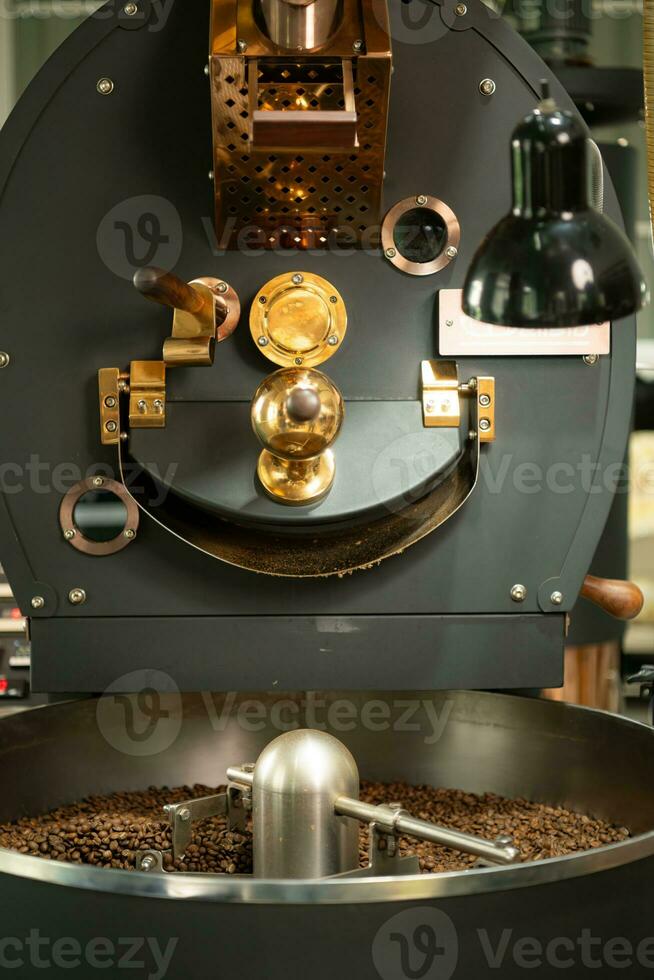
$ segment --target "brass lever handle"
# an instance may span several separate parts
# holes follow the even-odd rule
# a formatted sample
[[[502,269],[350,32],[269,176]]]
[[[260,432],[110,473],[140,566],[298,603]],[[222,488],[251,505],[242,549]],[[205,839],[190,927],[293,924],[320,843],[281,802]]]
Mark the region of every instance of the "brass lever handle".
[[[160,304],[192,314],[201,316],[203,312],[207,315],[213,317],[213,307],[211,297],[201,292],[172,273],[156,267],[144,267],[136,271],[133,278],[134,285],[139,292],[148,298]]]
[[[610,615],[618,619],[625,620],[633,619],[641,612],[644,602],[644,596],[640,588],[633,582],[624,580],[608,579],[590,575],[586,575],[580,595],[597,605]]]

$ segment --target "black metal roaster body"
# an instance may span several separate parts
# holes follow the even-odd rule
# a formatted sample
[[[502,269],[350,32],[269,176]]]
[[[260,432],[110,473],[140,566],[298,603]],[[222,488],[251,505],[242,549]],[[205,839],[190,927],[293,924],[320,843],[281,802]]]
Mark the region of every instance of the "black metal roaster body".
[[[54,693],[107,691],[115,712],[104,726],[95,700],[55,706],[3,720],[0,729],[4,769],[1,817],[7,820],[99,791],[222,780],[226,766],[252,759],[277,732],[269,719],[255,737],[238,724],[238,702],[229,702],[217,734],[196,691],[307,691],[391,692],[540,688],[561,684],[565,628],[605,524],[627,442],[634,384],[635,317],[591,330],[594,340],[563,330],[496,341],[482,331],[463,348],[452,331],[467,267],[479,243],[511,203],[509,140],[517,121],[533,109],[544,76],[562,110],[574,107],[528,44],[477,1],[421,5],[420,30],[391,8],[392,62],[385,160],[377,140],[391,73],[373,26],[363,39],[326,25],[323,51],[349,44],[340,69],[323,56],[321,91],[344,90],[315,123],[292,119],[271,88],[285,84],[279,65],[303,62],[303,89],[313,93],[312,67],[280,47],[271,58],[263,21],[247,17],[239,0],[239,37],[216,29],[206,75],[208,8],[198,0],[166,6],[138,2],[101,8],[54,54],[23,96],[0,135],[0,245],[2,253],[0,412],[5,470],[0,506],[0,554],[21,609],[30,618],[33,688]],[[443,915],[459,938],[452,976],[485,976],[488,948],[509,918],[521,936],[576,936],[589,923],[602,935],[644,936],[651,876],[650,731],[604,715],[491,694],[437,695],[434,704],[453,713],[438,742],[396,731],[336,733],[353,750],[365,778],[417,781],[525,796],[582,810],[628,826],[636,838],[562,860],[444,875],[304,883],[103,871],[0,851],[0,882],[7,935],[20,936],[37,919],[55,935],[133,935],[179,937],[169,976],[208,976],[219,962],[229,975],[388,977],[395,935]],[[131,752],[117,735],[137,691],[158,688],[180,730],[170,744]],[[352,227],[348,247],[292,221],[305,198]],[[310,311],[299,346],[288,345],[283,319],[296,303]],[[246,212],[266,233],[236,249],[228,237]],[[269,248],[266,212],[289,214],[286,235]],[[620,224],[615,195],[605,180],[604,213]],[[636,893],[639,900],[616,932],[616,913]],[[511,951],[502,963],[502,976],[522,975]],[[420,239],[407,245],[407,222],[420,221]],[[174,294],[175,318],[140,294],[165,304]],[[251,147],[276,141],[282,144],[258,157]]]

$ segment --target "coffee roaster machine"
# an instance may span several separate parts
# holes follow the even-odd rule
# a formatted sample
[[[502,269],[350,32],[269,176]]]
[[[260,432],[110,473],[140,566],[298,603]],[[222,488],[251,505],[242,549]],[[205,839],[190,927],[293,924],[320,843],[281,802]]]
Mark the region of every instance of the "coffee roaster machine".
[[[481,3],[360,0],[224,0],[166,3],[132,0],[102,7],[59,49],[30,86],[2,132],[0,227],[3,254],[0,379],[4,481],[0,518],[0,554],[30,632],[34,690],[87,696],[2,720],[0,819],[8,820],[95,793],[152,785],[229,782],[226,794],[169,808],[174,846],[182,854],[197,820],[220,811],[237,824],[253,808],[256,873],[247,877],[166,872],[158,852],[143,853],[134,871],[109,871],[0,852],[3,936],[25,937],[36,924],[51,937],[144,936],[178,937],[168,976],[244,975],[333,977],[482,976],[492,969],[479,931],[575,940],[589,926],[598,937],[647,938],[654,852],[654,744],[650,729],[605,715],[499,692],[560,685],[568,614],[582,591],[622,616],[637,611],[638,596],[629,584],[584,579],[611,505],[628,435],[634,382],[635,317],[560,330],[494,328],[462,314],[461,289],[476,246],[511,205],[510,139],[516,123],[538,103],[543,76],[561,109],[573,109],[564,91],[525,42]],[[358,769],[363,776],[502,793],[572,807],[630,827],[632,839],[565,858],[522,864],[512,842],[458,838],[390,805],[373,811],[358,801]],[[393,846],[399,831],[472,851],[481,861],[470,871],[422,876]],[[370,865],[356,870],[355,829],[370,823]],[[607,178],[602,207],[619,224],[618,206]],[[522,975],[509,955],[502,976]],[[257,725],[242,722],[255,698]]]

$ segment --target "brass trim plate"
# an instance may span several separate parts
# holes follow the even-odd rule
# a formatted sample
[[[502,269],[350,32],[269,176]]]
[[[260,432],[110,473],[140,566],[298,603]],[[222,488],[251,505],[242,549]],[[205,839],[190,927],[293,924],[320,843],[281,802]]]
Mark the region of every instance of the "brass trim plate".
[[[424,427],[459,427],[461,417],[460,410],[458,372],[456,362],[451,360],[422,360],[421,366],[423,421]]]
[[[397,268],[411,275],[422,276],[434,274],[447,266],[457,255],[460,242],[460,227],[457,217],[450,207],[439,199],[428,195],[420,195],[400,200],[388,211],[383,221],[381,231],[381,239],[384,256]],[[443,219],[446,227],[446,237],[439,255],[430,262],[412,262],[403,257],[397,249],[394,232],[398,220],[409,211],[418,209],[434,211]]]
[[[81,552],[93,556],[107,556],[122,550],[135,539],[139,524],[140,514],[138,505],[123,483],[104,477],[90,477],[75,484],[65,495],[61,502],[59,512],[59,521],[64,538],[72,547]],[[118,536],[108,541],[100,542],[91,540],[83,535],[75,523],[74,518],[75,507],[83,495],[94,491],[111,492],[123,502],[127,513],[125,526]]]
[[[331,283],[316,274],[302,272],[288,272],[269,281],[257,292],[250,311],[250,329],[253,340],[261,353],[273,363],[286,367],[296,366],[314,367],[329,359],[340,347],[347,329],[347,314],[343,298]]]

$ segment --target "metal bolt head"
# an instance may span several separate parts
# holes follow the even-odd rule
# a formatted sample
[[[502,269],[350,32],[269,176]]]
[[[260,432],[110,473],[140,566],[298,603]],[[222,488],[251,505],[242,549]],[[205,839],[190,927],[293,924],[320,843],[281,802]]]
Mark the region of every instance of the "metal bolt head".
[[[335,346],[339,343],[339,339],[337,335],[330,335],[327,342],[331,346]]]
[[[160,414],[163,412],[164,404],[162,400],[158,398],[153,401],[153,408]]]
[[[114,433],[117,429],[117,422],[114,420],[108,420],[105,424],[105,428],[107,432]]]
[[[109,408],[114,408],[117,402],[115,396],[109,395],[105,397],[104,402],[105,406]]]
[[[356,53],[357,52],[361,51],[363,48],[363,41],[359,39],[358,39],[353,42],[353,49]]]
[[[479,89],[480,93],[486,96],[490,96],[494,94],[496,90],[496,84],[493,79],[489,78],[484,78],[479,84]]]
[[[465,3],[460,2],[455,6],[454,11],[457,16],[465,16],[467,13],[467,7]]]
[[[427,200],[428,200],[426,195],[418,195],[416,198],[416,204],[419,206],[423,206],[427,204]]]
[[[74,529],[70,528],[68,528],[64,530],[63,535],[66,540],[72,540],[75,536],[76,533]]]
[[[118,382],[118,388],[120,392],[126,392],[130,389],[129,388],[128,382],[124,379],[120,379]]]
[[[114,89],[114,84],[113,80],[107,77],[101,77],[96,84],[96,88],[98,93],[104,96],[110,95]]]
[[[338,301],[338,297],[334,295],[330,296],[330,301],[332,304],[336,304]]]
[[[125,538],[129,539],[133,539],[134,538],[136,533],[134,529],[130,528],[126,528],[123,533]]]
[[[147,404],[145,400],[144,399],[140,399],[137,404],[138,409],[141,414],[144,414],[147,410]]]
[[[551,597],[550,595],[550,600],[553,605],[561,605],[563,601],[563,596],[561,592],[557,590],[557,591],[552,592]]]
[[[458,254],[458,249],[453,246],[448,246],[445,251],[446,256],[451,259],[454,259]]]
[[[224,282],[219,282],[216,288],[219,293],[223,294],[223,293],[227,292],[228,288],[228,285]]]
[[[298,285],[302,283],[303,281],[303,277],[301,274],[297,273],[292,276],[292,280],[293,284]]]
[[[39,595],[34,595],[31,600],[31,607],[36,610],[41,609],[45,606],[45,598]]]
[[[385,254],[387,258],[392,259],[396,257],[396,249],[391,247],[391,248],[386,249],[386,250]]]
[[[259,297],[259,303],[263,305],[267,302],[267,297],[264,295],[263,295]]]
[[[596,364],[599,359],[599,355],[595,354],[584,355],[583,360],[586,364],[591,366]]]
[[[448,327],[452,327],[454,321],[451,319],[447,319],[446,322],[446,326]]]
[[[258,339],[258,343],[260,347],[264,347],[268,345],[268,339],[264,336],[260,336]]]
[[[184,822],[188,822],[191,818],[191,814],[190,810],[186,807],[185,807],[178,811],[178,816],[180,820]]]
[[[294,363],[298,366],[302,365],[303,361],[303,358],[301,357],[297,357],[294,359]]]
[[[237,48],[240,53],[245,53],[243,52],[247,51],[248,45],[246,41],[240,38],[237,42]]]
[[[74,588],[69,592],[69,596],[68,596],[70,603],[75,605],[82,604],[86,601],[86,593],[84,589],[78,588]]]
[[[102,487],[104,484],[104,478],[101,476],[95,476],[92,481],[92,485],[97,488]]]
[[[148,854],[141,858],[140,865],[140,870],[147,872],[151,870],[155,867],[156,862],[153,856]]]
[[[428,400],[425,404],[425,408],[428,413],[430,413],[434,411],[435,407],[435,402],[432,400]]]
[[[483,393],[479,395],[479,402],[480,406],[484,407],[488,407],[492,401],[490,397],[487,393]]]
[[[6,352],[0,350],[0,369],[4,368],[8,366],[10,362],[10,355]]]
[[[487,431],[491,428],[491,424],[489,419],[485,418],[481,418],[479,421],[479,429],[482,431]]]
[[[210,170],[207,175],[210,182],[214,180],[215,173],[214,175],[214,170]]]
[[[208,76],[210,72],[209,65],[207,64],[206,63],[203,70],[206,77],[207,76]]]
[[[516,584],[511,588],[510,593],[511,599],[515,602],[522,602],[526,599],[527,595],[527,590],[525,586],[521,584]]]
[[[129,0],[124,6],[123,11],[126,15],[130,17],[135,16],[138,11],[138,6],[133,0]]]

